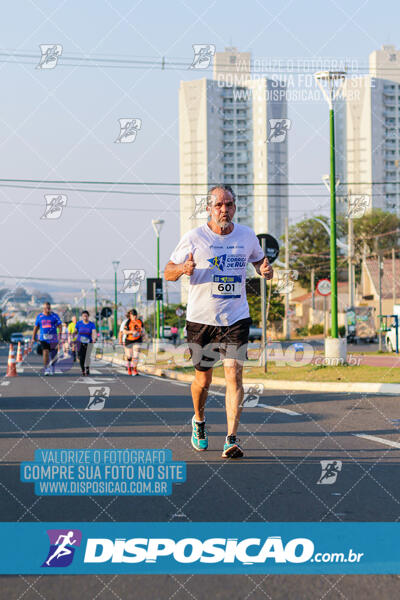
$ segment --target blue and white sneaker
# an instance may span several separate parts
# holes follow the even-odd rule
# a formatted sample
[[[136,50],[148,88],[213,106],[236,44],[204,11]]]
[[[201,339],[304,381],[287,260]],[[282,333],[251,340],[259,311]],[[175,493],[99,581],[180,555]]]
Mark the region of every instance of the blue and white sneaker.
[[[197,423],[195,420],[195,416],[193,416],[192,421],[192,432],[191,443],[194,449],[198,451],[203,451],[207,450],[208,446],[208,436],[205,425],[205,420],[201,423]]]
[[[238,442],[238,441],[235,435],[228,435],[225,442],[222,455],[223,458],[240,458],[244,456],[244,453]]]

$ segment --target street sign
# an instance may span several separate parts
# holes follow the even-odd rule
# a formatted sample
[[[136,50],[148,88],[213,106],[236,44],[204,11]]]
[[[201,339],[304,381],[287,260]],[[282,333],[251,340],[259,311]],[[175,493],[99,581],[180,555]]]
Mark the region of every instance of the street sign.
[[[271,264],[275,261],[279,254],[279,245],[277,240],[272,236],[268,234],[258,234],[257,237],[259,241],[261,246],[264,250],[265,254],[268,259],[269,263]]]
[[[163,300],[163,289],[162,278],[147,278],[147,300]],[[155,299],[154,296],[154,285],[155,287]]]
[[[107,318],[111,317],[112,313],[112,309],[109,307],[103,307],[101,311],[101,318]]]
[[[181,317],[184,315],[184,310],[180,308],[177,308],[175,312],[176,312],[176,316]]]
[[[330,280],[325,278],[318,281],[316,288],[317,292],[322,296],[326,296],[330,295],[331,291],[331,282]]]

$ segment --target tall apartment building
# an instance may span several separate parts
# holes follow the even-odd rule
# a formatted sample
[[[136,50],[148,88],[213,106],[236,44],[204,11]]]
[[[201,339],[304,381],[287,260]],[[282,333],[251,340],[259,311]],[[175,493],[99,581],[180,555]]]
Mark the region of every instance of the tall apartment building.
[[[181,235],[206,221],[204,211],[197,210],[202,197],[213,183],[232,183],[237,196],[237,209],[235,220],[252,228],[256,233],[267,232],[278,238],[283,234],[285,219],[288,213],[288,144],[286,132],[287,106],[284,87],[282,83],[264,78],[251,78],[250,53],[238,52],[236,48],[229,48],[214,55],[213,79],[201,79],[181,82],[179,97],[180,175],[180,223]],[[271,129],[278,120],[283,124],[282,135],[275,135]]]
[[[349,182],[342,189],[341,195],[354,194],[368,195],[370,199],[370,208],[379,208],[396,212],[400,215],[400,116],[400,52],[391,45],[384,45],[381,49],[371,53],[369,59],[369,75],[346,80],[343,91],[343,99],[339,100],[335,109],[336,163],[338,176],[342,182]]]

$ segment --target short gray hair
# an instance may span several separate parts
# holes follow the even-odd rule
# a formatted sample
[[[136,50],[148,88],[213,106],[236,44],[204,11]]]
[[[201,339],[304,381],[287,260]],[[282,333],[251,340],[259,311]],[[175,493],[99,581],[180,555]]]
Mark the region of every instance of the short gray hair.
[[[220,189],[229,192],[232,196],[234,202],[236,205],[236,196],[234,191],[232,187],[228,184],[221,183],[223,184],[216,184],[211,187],[208,192],[207,197],[207,206],[211,205],[213,193],[216,189]]]

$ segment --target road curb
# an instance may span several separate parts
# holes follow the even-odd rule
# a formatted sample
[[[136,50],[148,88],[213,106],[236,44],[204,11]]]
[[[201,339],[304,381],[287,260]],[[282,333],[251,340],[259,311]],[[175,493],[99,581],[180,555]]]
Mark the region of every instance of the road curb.
[[[390,395],[400,395],[400,384],[357,382],[321,382],[301,381],[269,380],[267,377],[263,379],[243,379],[244,384],[262,384],[267,389],[272,390],[295,391],[325,392],[334,393],[352,393]],[[193,375],[183,374],[172,370],[146,366],[147,365],[139,365],[137,370],[147,374],[151,374],[173,380],[190,383],[193,381]],[[213,384],[225,387],[225,379],[220,377],[213,377]],[[126,361],[119,359],[113,359],[107,362],[124,366]]]

